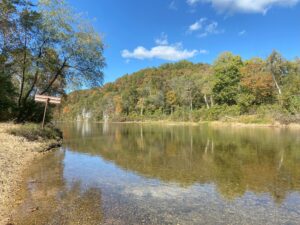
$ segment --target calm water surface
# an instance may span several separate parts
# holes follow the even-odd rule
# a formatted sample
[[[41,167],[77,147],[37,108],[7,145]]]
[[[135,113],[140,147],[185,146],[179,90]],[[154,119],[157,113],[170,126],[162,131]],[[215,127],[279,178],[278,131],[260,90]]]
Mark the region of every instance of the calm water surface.
[[[62,125],[64,136],[64,144],[61,149],[37,161],[27,173],[26,186],[20,205],[13,214],[13,224],[147,224],[275,224],[300,224],[300,140],[299,131],[265,128],[213,128],[206,126],[175,126],[128,124],[99,124],[79,123]]]

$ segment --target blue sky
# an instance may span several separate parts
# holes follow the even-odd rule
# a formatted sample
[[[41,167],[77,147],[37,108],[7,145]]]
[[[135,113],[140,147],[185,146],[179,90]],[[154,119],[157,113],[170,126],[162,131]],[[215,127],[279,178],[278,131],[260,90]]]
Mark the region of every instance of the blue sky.
[[[221,52],[228,51],[241,55],[245,59],[257,56],[265,58],[274,49],[279,50],[288,60],[300,55],[300,0],[68,0],[69,4],[78,12],[84,12],[92,22],[95,28],[102,36],[106,46],[105,53],[107,64],[105,71],[105,82],[111,82],[127,73],[131,73],[143,68],[155,66],[168,62],[175,62],[182,59],[186,59],[195,62],[206,62],[211,63]]]

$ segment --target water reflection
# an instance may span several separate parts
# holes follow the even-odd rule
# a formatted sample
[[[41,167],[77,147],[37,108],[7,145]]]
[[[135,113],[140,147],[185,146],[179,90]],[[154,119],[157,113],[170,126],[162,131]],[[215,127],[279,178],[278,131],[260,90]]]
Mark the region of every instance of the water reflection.
[[[90,123],[87,121],[82,121],[84,122],[78,121],[76,123],[76,131],[81,133],[81,136],[84,137],[90,134],[91,134],[91,123]]]
[[[63,160],[65,155],[63,151],[59,151],[37,161],[30,171],[28,171],[27,189],[24,194],[24,200],[13,215],[13,224],[26,224],[31,225],[36,224],[71,225],[75,224],[90,225],[98,224],[102,221],[103,217],[101,202],[101,193],[99,189],[95,188],[82,189],[82,184],[78,180],[67,184],[63,176],[64,169]]]
[[[279,202],[283,200],[287,192],[300,190],[300,141],[298,133],[277,129],[229,129],[223,130],[206,127],[185,127],[141,125],[110,125],[110,130],[101,134],[101,125],[94,125],[92,135],[82,136],[70,127],[65,127],[64,131],[72,140],[66,140],[66,146],[75,151],[100,156],[115,163],[124,169],[139,173],[143,176],[160,179],[166,182],[175,182],[183,186],[187,186],[197,183],[214,183],[223,196],[229,198],[235,198],[243,195],[247,190],[261,193],[268,192]]]
[[[207,126],[195,127],[146,125],[136,124],[92,124],[86,125],[75,124],[62,126],[65,138],[63,148],[58,152],[40,161],[37,167],[29,172],[27,197],[16,212],[16,224],[88,224],[273,224],[300,224],[300,140],[298,132],[279,129],[219,129],[215,129]],[[22,211],[29,207],[40,207],[36,212],[22,215]],[[34,179],[38,182],[29,182]]]

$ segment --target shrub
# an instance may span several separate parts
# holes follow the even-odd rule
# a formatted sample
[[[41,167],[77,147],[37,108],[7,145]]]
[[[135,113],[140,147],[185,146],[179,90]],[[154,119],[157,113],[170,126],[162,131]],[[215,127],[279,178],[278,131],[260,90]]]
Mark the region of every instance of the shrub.
[[[291,114],[291,112],[287,109],[277,104],[273,104],[275,105],[263,105],[257,108],[257,112],[256,110],[257,115],[263,116],[265,117],[274,118],[274,119],[282,124],[297,123],[299,123],[300,121],[300,113],[297,113],[297,111],[295,111],[295,114]]]
[[[269,116],[253,115],[240,115],[242,116],[238,117],[236,121],[241,123],[250,124],[270,124],[274,122],[273,118],[267,117]]]
[[[300,123],[300,114],[295,115],[287,114],[279,114],[275,117],[276,121],[277,121],[281,123],[282,124]]]
[[[62,132],[58,129],[51,125],[47,125],[43,130],[40,125],[36,124],[25,124],[20,127],[9,130],[9,133],[14,134],[12,135],[24,137],[28,140],[31,141],[42,140],[61,139],[62,137]]]
[[[291,96],[291,97],[287,99],[285,106],[289,112],[295,115],[295,114],[299,114],[300,112],[300,96]]]
[[[209,109],[202,109],[200,112],[201,116],[200,117],[202,121],[207,121],[220,120],[229,117],[235,117],[240,115],[241,114],[241,110],[239,106],[237,105],[230,106],[226,105],[217,105],[215,106],[214,106]]]
[[[190,119],[190,114],[189,110],[182,108],[177,108],[170,117],[172,119],[170,120],[177,121],[189,121]]]
[[[249,111],[249,109],[253,104],[255,100],[255,96],[253,94],[243,93],[238,95],[238,104],[240,107],[242,112],[245,113]]]

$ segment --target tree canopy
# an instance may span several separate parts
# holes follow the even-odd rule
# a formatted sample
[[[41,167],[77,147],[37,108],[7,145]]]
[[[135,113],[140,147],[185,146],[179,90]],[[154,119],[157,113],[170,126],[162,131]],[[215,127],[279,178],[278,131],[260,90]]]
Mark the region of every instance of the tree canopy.
[[[57,112],[57,116],[63,119],[76,120],[90,119],[95,120],[103,120],[103,115],[117,121],[152,119],[156,120],[167,119],[184,121],[215,120],[247,116],[251,117],[255,115],[253,122],[259,122],[268,119],[279,120],[285,122],[296,120],[299,116],[300,102],[300,79],[299,60],[288,61],[279,53],[275,51],[267,59],[257,58],[244,60],[239,56],[229,52],[222,53],[212,65],[200,63],[195,64],[187,61],[182,61],[172,64],[168,63],[156,68],[150,68],[144,69],[130,75],[126,75],[112,83],[107,83],[101,88],[74,92],[67,96],[61,110]],[[83,112],[90,112],[91,117],[85,118]]]
[[[12,84],[15,94],[11,101],[15,106],[15,114],[11,117],[17,117],[17,121],[22,121],[37,117],[31,108],[37,108],[33,102],[33,96],[37,94],[60,95],[64,94],[66,89],[71,89],[80,85],[86,87],[101,86],[103,79],[103,74],[102,70],[105,65],[105,60],[103,56],[103,44],[100,36],[86,20],[72,11],[65,1],[57,0],[39,0],[36,5],[29,1],[15,0],[3,0],[0,4],[1,19],[0,20],[0,39],[1,75]],[[1,88],[9,88],[8,83],[0,82]]]

